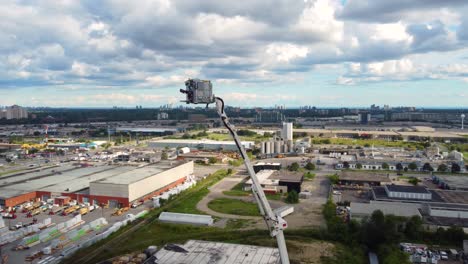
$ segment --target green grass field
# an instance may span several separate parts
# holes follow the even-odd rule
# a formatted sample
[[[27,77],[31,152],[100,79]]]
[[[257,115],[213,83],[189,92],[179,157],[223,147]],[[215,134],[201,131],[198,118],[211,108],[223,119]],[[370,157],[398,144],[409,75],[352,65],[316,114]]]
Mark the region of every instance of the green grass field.
[[[223,191],[223,194],[229,196],[248,196],[252,194],[252,192],[250,191],[244,191],[243,188],[244,183],[243,182],[239,182],[241,183],[236,184],[232,189],[227,191]],[[267,199],[272,200],[280,200],[282,199],[282,195],[279,193],[275,194],[266,194]]]
[[[313,180],[315,178],[316,174],[309,171],[310,172],[306,172],[304,175],[304,179],[307,180]]]
[[[187,190],[184,196],[178,199],[174,199],[171,203],[170,208],[166,211],[179,213],[200,214],[206,214],[200,211],[195,207],[201,199],[209,193],[208,187],[213,185],[220,180],[226,176],[227,176],[227,170],[219,170],[197,184],[203,186],[201,189],[196,188]]]
[[[343,145],[358,146],[365,147],[369,147],[373,145],[376,147],[400,147],[412,149],[424,149],[424,142],[416,142],[394,141],[389,141],[377,139],[358,139],[336,138],[331,138],[327,139],[321,138],[312,138],[312,144],[326,144]]]
[[[191,135],[195,137],[192,139],[207,139],[219,141],[233,141],[233,137],[229,134],[213,133],[207,133],[207,136],[198,136],[197,133],[203,131],[193,131],[189,133]],[[257,142],[269,140],[272,137],[266,137],[262,135],[258,134],[257,135],[251,136],[239,136],[241,140],[246,141],[253,141]],[[183,139],[182,136],[166,136],[163,138],[168,139]]]
[[[252,193],[250,192],[244,191],[243,188],[244,182],[239,182],[241,183],[236,184],[232,189],[227,191],[223,191],[223,194],[230,196],[248,196]]]
[[[208,207],[212,210],[222,213],[229,214],[248,216],[259,216],[259,213],[257,204],[247,202],[235,199],[222,198],[218,198],[213,200],[208,203]]]

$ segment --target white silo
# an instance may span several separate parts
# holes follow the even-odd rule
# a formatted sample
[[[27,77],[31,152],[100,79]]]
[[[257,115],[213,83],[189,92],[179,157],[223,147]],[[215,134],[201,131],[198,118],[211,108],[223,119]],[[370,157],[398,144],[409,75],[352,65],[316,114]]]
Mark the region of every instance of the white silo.
[[[267,142],[261,142],[261,154],[265,154],[266,149],[265,144]]]
[[[275,144],[275,151],[273,152],[277,153],[281,153],[281,141],[276,141]]]
[[[293,123],[289,123],[285,122],[284,121],[283,126],[281,133],[281,137],[286,141],[287,140],[293,140]]]
[[[269,153],[275,153],[275,144],[274,143],[276,142],[273,141],[271,141],[269,142],[270,146],[270,150],[271,152]]]
[[[265,148],[266,154],[271,154],[270,142],[265,142]]]

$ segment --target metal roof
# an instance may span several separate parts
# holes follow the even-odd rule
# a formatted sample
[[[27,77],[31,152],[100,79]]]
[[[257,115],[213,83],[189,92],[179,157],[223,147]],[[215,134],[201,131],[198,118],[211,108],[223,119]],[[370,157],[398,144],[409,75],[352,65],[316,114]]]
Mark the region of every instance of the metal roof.
[[[133,169],[133,170],[114,175],[94,181],[98,183],[117,184],[129,184],[140,181],[143,179],[153,176],[162,172],[180,165],[184,163],[179,161],[175,162],[166,162],[162,161],[158,163],[151,165]]]
[[[341,171],[340,175],[339,176],[339,180],[357,181],[370,182],[391,182],[386,173],[380,173],[361,171]]]
[[[387,188],[388,191],[392,192],[396,192],[415,193],[425,193],[429,194],[430,193],[427,189],[426,187],[420,186],[415,186],[397,185],[386,185],[385,188]]]
[[[179,223],[184,224],[206,225],[211,225],[213,224],[213,220],[212,216],[208,215],[191,214],[177,213],[166,212],[162,212],[160,216],[159,215],[159,220],[163,222]]]
[[[201,144],[208,145],[235,145],[235,142],[231,140],[227,141],[220,141],[204,139],[200,140],[182,139],[160,139],[162,140],[153,141],[149,143],[160,143],[177,144],[181,144],[194,145],[198,144],[203,145]],[[242,144],[250,145],[254,145],[254,141],[242,141]]]
[[[194,240],[190,240],[183,245],[179,246],[187,251],[180,250],[181,252],[170,250],[169,247],[164,247],[155,254],[159,264],[194,264],[229,264],[238,263],[261,264],[280,264],[280,258],[278,249],[274,248],[245,245],[216,242]]]
[[[350,204],[351,210],[351,215],[371,215],[374,211],[378,210],[382,211],[386,215],[391,214],[397,216],[409,217],[414,216],[421,216],[421,214],[418,209],[419,209],[420,205],[418,204],[409,203],[387,202],[362,203],[357,203],[353,202]]]
[[[139,132],[145,133],[154,133],[173,132],[177,132],[181,129],[173,128],[160,128],[142,127],[117,127],[116,130],[117,131]]]

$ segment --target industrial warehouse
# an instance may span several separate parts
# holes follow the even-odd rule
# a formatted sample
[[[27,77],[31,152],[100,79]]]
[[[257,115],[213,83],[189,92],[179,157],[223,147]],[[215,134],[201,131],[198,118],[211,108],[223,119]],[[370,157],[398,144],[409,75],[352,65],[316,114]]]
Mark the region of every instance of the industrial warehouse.
[[[55,199],[62,200],[65,196],[82,203],[88,203],[92,205],[109,205],[109,207],[126,207],[135,201],[146,200],[185,182],[193,173],[193,162],[162,161],[157,163],[143,166],[113,165],[91,166],[87,167],[68,165],[57,166],[45,169],[40,169],[14,174],[5,175],[0,178],[0,206],[10,207],[39,198],[44,201],[48,199]]]

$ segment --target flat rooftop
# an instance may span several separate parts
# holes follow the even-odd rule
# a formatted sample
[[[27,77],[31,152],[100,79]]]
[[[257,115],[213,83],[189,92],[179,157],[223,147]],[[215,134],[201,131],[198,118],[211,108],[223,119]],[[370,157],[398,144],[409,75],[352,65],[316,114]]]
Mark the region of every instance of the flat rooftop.
[[[442,199],[442,197],[434,190],[427,190],[432,193],[432,199],[430,200],[407,199],[400,198],[396,198],[388,197],[387,193],[385,189],[385,186],[374,186],[376,187],[372,187],[372,192],[375,197],[376,200],[383,201],[408,201],[421,202],[428,203],[432,202],[437,203],[445,203],[446,201]]]
[[[414,193],[426,193],[426,194],[430,193],[427,189],[426,187],[420,186],[415,186],[397,185],[386,185],[387,190],[391,192],[395,192]]]
[[[220,141],[205,139],[200,140],[184,139],[162,139],[160,140],[152,141],[149,143],[158,143],[179,144],[198,144],[203,145],[201,144],[218,145],[235,145],[235,143],[233,140],[225,141]],[[252,141],[242,141],[243,144],[254,144],[254,142]]]
[[[26,193],[37,191],[56,192],[67,193],[76,192],[88,188],[90,182],[118,174],[135,169],[135,167],[129,166],[116,166],[108,165],[96,167],[80,167],[68,165],[64,166],[52,168],[25,173],[21,173],[17,175],[11,175],[7,178],[0,178],[0,196],[4,198],[8,198],[17,196]]]
[[[160,173],[166,170],[176,167],[187,162],[182,161],[177,161],[167,162],[161,161],[159,163],[142,167],[136,168],[130,171],[122,172],[124,173],[117,174],[94,181],[94,182],[112,184],[123,184],[125,185],[133,183]]]
[[[407,204],[404,206],[402,206],[398,203],[390,203],[392,202],[384,203],[357,203],[353,202],[350,204],[351,210],[351,214],[358,215],[370,215],[377,210],[381,210],[385,215],[390,214],[398,216],[408,217],[415,216],[421,216],[421,214],[418,209],[419,209],[419,204]]]
[[[434,175],[438,177],[438,178],[451,186],[453,186],[457,188],[468,188],[468,180],[466,177],[460,176],[441,175],[434,173]]]
[[[339,176],[339,180],[355,181],[372,182],[391,182],[386,173],[371,172],[361,171],[341,171],[340,175]]]
[[[103,165],[103,166],[82,167],[69,165],[65,165],[57,167],[27,172],[23,172],[0,177],[0,198],[5,199],[36,191],[52,192],[59,193],[73,193],[78,192],[86,194],[91,182],[104,182],[120,184],[128,184],[145,178],[182,164],[184,162],[165,162],[163,161],[156,164],[142,167],[130,166]]]
[[[179,252],[169,249],[167,246],[159,250],[155,255],[157,258],[159,264],[191,264],[195,263],[200,264],[231,264],[238,263],[261,264],[280,264],[280,258],[278,249],[274,248],[247,245],[233,244],[217,242],[190,240],[183,245],[178,245],[188,252]]]
[[[279,181],[295,182],[299,183],[303,181],[303,173],[292,172],[284,170],[280,171],[274,170],[261,170],[256,174],[258,179],[261,184],[270,185],[274,184],[279,183]],[[248,184],[252,184],[252,180],[250,179],[245,183]]]

